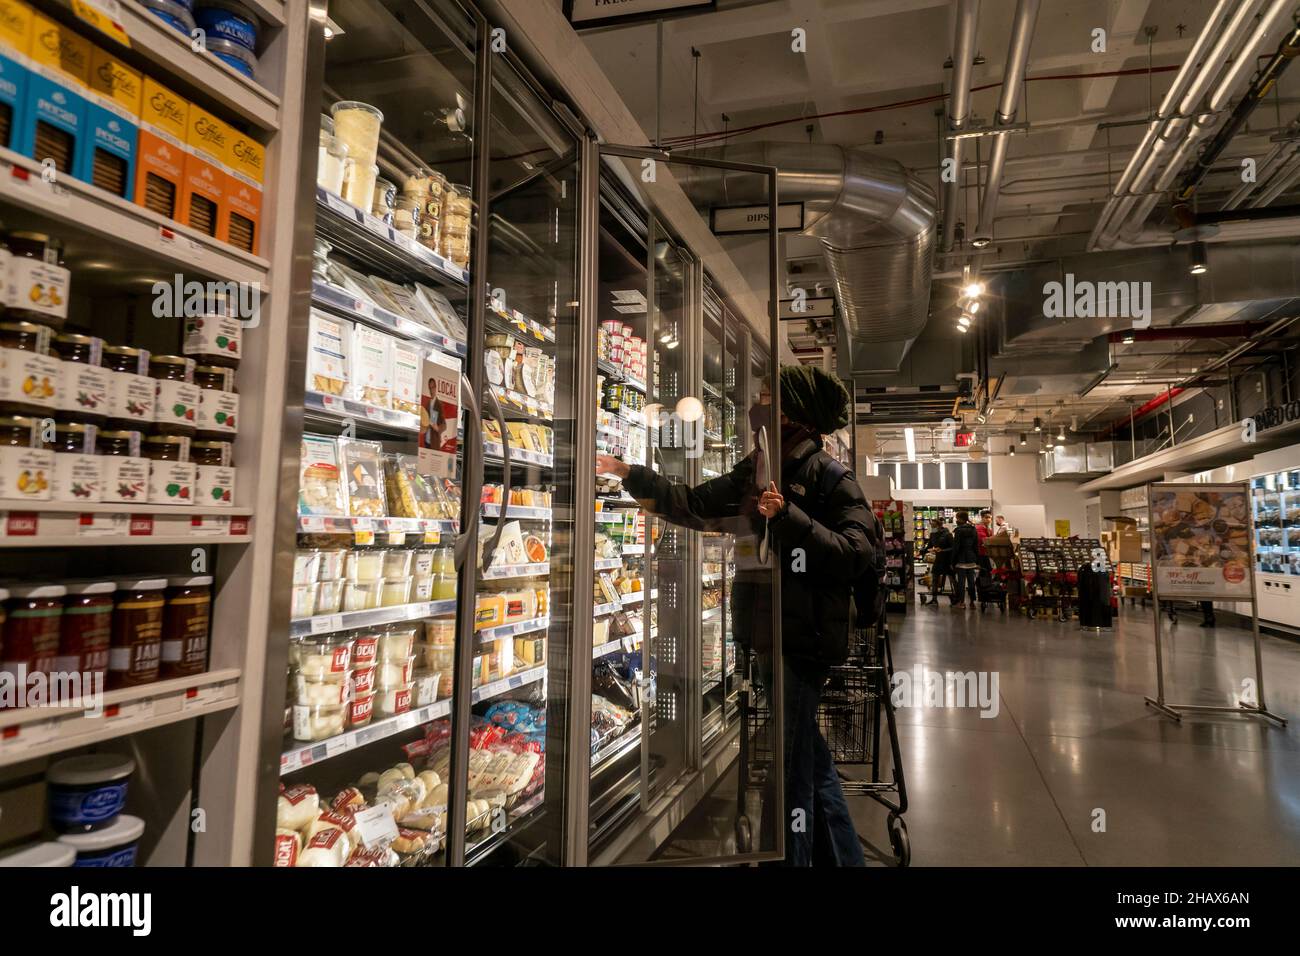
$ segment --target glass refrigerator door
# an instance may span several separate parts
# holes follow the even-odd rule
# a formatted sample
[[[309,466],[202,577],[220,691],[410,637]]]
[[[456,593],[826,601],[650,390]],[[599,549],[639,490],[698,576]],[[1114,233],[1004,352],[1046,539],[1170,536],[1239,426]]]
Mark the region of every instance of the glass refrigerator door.
[[[305,377],[293,578],[275,584],[293,591],[288,644],[269,656],[286,655],[281,781],[275,832],[275,863],[440,865],[447,862],[448,740],[453,698],[458,592],[455,550],[466,512],[466,454],[456,426],[463,406],[478,403],[462,378],[469,351],[471,201],[480,43],[487,24],[450,0],[333,0],[329,14],[340,29],[326,45],[321,100],[306,107],[309,119],[321,114],[311,307],[299,330],[293,372]]]
[[[623,215],[609,217],[600,252],[602,330],[613,336],[617,316],[624,350],[645,373],[643,406],[644,446],[629,437],[623,460],[641,467],[624,489],[614,480],[605,489],[624,503],[630,490],[650,511],[623,540],[616,598],[639,615],[640,648],[615,655],[612,671],[636,692],[639,770],[604,770],[606,760],[620,760],[617,737],[593,756],[590,817],[592,856],[605,844],[625,848],[614,857],[617,861],[678,863],[773,858],[783,852],[780,669],[771,666],[779,656],[779,577],[756,501],[779,451],[774,408],[759,401],[759,382],[773,380],[769,361],[755,376],[747,364],[760,349],[741,350],[738,336],[729,341],[748,375],[756,410],[751,451],[741,460],[726,446],[727,328],[719,303],[703,304],[701,265],[674,237],[658,214],[657,172],[667,170],[687,181],[697,171],[716,179],[719,169],[633,148],[601,147],[602,171],[623,188],[608,204],[612,214],[622,201]],[[732,629],[748,638],[737,669],[735,725],[723,728],[725,656],[721,609],[729,551],[748,555],[744,573],[736,572]],[[593,747],[601,747],[599,735],[619,723],[619,708],[594,689],[592,701]],[[666,812],[681,822],[669,832],[636,839],[623,833]],[[709,780],[703,796],[690,803],[673,803],[699,780]],[[619,406],[637,391],[619,388],[613,404],[606,395],[601,407]],[[610,799],[611,780],[624,782],[622,802]],[[639,566],[628,561],[629,546],[645,550]],[[728,167],[729,171],[766,179],[766,174]],[[710,729],[709,752],[702,752],[705,728]]]

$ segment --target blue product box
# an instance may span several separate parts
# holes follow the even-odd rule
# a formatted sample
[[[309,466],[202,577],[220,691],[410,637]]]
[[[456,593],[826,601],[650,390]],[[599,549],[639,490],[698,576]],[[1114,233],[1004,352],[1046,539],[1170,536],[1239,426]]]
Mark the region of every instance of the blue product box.
[[[9,113],[7,128],[0,135],[0,146],[11,149],[16,149],[15,143],[18,133],[24,126],[24,118],[27,107],[27,88],[29,72],[26,67],[7,55],[10,51],[0,44],[0,107]]]
[[[124,174],[116,194],[130,199],[134,186],[138,136],[138,125],[118,113],[92,101],[86,101],[85,106],[84,138],[73,175],[80,180],[97,185],[94,174],[96,150],[100,150],[121,160],[124,167]]]

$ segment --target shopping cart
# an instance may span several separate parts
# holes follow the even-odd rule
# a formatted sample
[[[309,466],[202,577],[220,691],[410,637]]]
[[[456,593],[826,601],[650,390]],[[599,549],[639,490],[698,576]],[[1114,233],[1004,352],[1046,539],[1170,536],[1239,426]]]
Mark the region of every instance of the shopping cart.
[[[738,707],[741,725],[739,739],[736,829],[736,850],[740,854],[752,852],[759,836],[756,830],[762,823],[768,789],[771,785],[769,770],[774,764],[774,752],[769,738],[776,729],[771,727],[768,689],[763,685],[757,655],[737,644],[737,672],[741,677],[738,695]],[[779,745],[779,735],[775,743]]]
[[[845,795],[866,795],[888,808],[887,831],[898,866],[904,867],[910,864],[910,841],[903,816],[907,809],[906,787],[894,709],[890,696],[893,668],[887,621],[883,617],[877,627],[858,630],[855,651],[845,664],[833,668],[821,698],[818,713],[818,725],[837,767],[857,766],[870,767],[870,779],[854,779],[839,771]],[[881,781],[881,717],[883,713],[888,734],[892,760],[892,781]]]

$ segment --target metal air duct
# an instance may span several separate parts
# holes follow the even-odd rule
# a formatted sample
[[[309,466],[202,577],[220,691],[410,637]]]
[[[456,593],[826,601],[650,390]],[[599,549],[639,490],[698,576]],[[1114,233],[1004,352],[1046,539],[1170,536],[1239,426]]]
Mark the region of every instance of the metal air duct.
[[[957,0],[956,20],[952,58],[953,82],[949,100],[948,127],[950,131],[960,130],[966,125],[970,111],[970,90],[980,3],[976,0]],[[951,160],[952,179],[944,184],[942,251],[950,251],[953,245],[961,198],[962,159],[964,139],[952,139],[947,142],[947,158]]]

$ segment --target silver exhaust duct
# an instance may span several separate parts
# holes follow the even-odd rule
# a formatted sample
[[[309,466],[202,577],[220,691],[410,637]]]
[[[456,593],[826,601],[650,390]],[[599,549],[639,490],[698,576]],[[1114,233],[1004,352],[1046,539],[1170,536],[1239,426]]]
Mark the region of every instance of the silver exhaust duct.
[[[696,151],[692,155],[777,167],[780,201],[805,204],[805,234],[821,239],[836,288],[845,338],[845,351],[866,359],[874,352],[889,353],[892,361],[900,361],[907,349],[893,350],[885,346],[914,340],[927,323],[936,225],[935,195],[929,186],[896,161],[840,145],[787,142],[742,143]],[[674,168],[674,174],[696,206],[729,205],[766,202],[765,188],[756,175],[694,167]]]
[[[948,127],[951,132],[962,129],[968,120],[970,111],[970,93],[980,2],[976,0],[956,0],[957,4],[952,59],[953,83],[949,98]],[[964,139],[952,139],[946,144],[947,158],[951,161],[950,168],[953,172],[953,179],[944,183],[943,210],[943,232],[942,251],[946,252],[952,249],[955,238],[955,231],[961,199],[962,159]]]
[[[1012,125],[1016,119],[1021,88],[1026,70],[1040,4],[1039,0],[1018,0],[1002,83],[1001,94],[995,121],[996,126]],[[1009,132],[993,138],[980,217],[972,242],[975,247],[983,247],[993,240],[993,227],[1007,154]],[[945,238],[947,215],[945,210]]]

